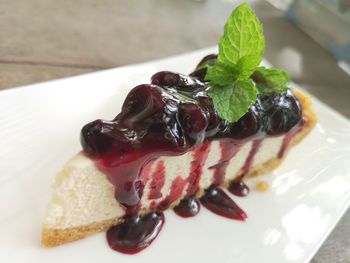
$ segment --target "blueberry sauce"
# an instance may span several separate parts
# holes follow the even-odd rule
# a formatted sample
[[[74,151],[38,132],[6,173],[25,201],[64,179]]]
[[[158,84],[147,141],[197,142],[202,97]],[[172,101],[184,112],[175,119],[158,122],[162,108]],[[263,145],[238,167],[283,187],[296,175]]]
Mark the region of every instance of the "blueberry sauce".
[[[187,181],[183,179],[183,178],[179,176],[180,177],[175,178],[171,185],[170,192],[158,205],[157,208],[160,210],[166,210],[170,206],[172,202],[176,201],[181,195],[185,186],[187,183]]]
[[[254,140],[252,143],[252,147],[246,160],[242,168],[242,173],[244,174],[248,172],[251,167],[255,156],[257,152],[261,145],[262,141],[261,139],[257,140]]]
[[[157,199],[162,197],[162,195],[161,190],[164,185],[165,181],[165,168],[164,163],[165,162],[161,161],[159,162],[158,162],[157,166],[154,172],[153,173],[152,180],[150,184],[150,190],[148,198],[151,199]]]
[[[191,163],[190,173],[187,179],[187,181],[189,185],[187,191],[187,195],[190,196],[196,194],[199,189],[199,184],[202,173],[202,170],[209,153],[210,147],[210,141],[206,141],[201,145],[194,150],[193,153],[193,160]]]
[[[242,181],[243,176],[251,168],[256,153],[265,137],[285,135],[285,138],[278,157],[282,158],[292,138],[300,128],[302,112],[300,103],[290,90],[282,94],[274,94],[270,96],[258,96],[257,100],[249,109],[247,113],[234,123],[229,123],[219,117],[207,92],[210,84],[204,80],[206,69],[203,64],[215,63],[217,55],[208,55],[201,61],[194,72],[188,75],[165,71],[154,74],[151,79],[151,84],[139,85],[131,90],[125,100],[120,113],[112,120],[97,120],[87,124],[82,129],[80,139],[85,153],[89,155],[115,188],[115,198],[125,209],[125,220],[107,231],[108,244],[114,249],[126,253],[136,253],[148,246],[158,234],[164,222],[164,216],[160,211],[167,209],[175,201],[184,195],[185,197],[173,210],[182,217],[192,217],[200,211],[200,203],[195,197],[199,190],[201,177],[213,140],[220,142],[221,156],[217,164],[210,167],[214,174],[213,183],[199,200],[209,210],[219,215],[238,220],[245,220],[247,216],[219,186],[225,181],[227,167],[230,161],[237,153],[243,144],[252,141],[252,148],[241,170],[243,174],[230,183],[229,191],[235,195],[243,196],[248,194],[249,189]],[[162,190],[166,182],[165,163],[159,160],[154,170],[152,166],[160,156],[178,156],[191,151],[193,158],[188,175],[178,175],[171,183],[169,192],[163,197]],[[150,202],[149,209],[154,212],[139,216],[145,185],[149,188],[147,198]],[[254,82],[264,81],[257,77],[253,78]]]
[[[185,218],[192,217],[198,214],[200,210],[200,204],[197,198],[193,195],[182,199],[178,205],[174,207],[174,212],[178,215]]]
[[[295,136],[303,130],[305,125],[306,125],[306,120],[303,118],[301,121],[300,125],[297,128],[290,131],[285,135],[282,145],[278,154],[278,158],[283,158],[287,150],[290,143]]]
[[[143,215],[139,215],[131,217],[126,217],[123,222],[111,227],[107,232],[107,241],[110,247],[115,250],[127,254],[134,254],[139,252],[149,246],[154,240],[157,236],[161,230],[165,221],[164,213],[156,211]]]
[[[206,189],[204,194],[200,199],[201,204],[214,213],[218,215],[232,219],[243,221],[247,219],[247,215],[245,213],[227,194],[221,189],[213,185]]]
[[[238,176],[237,178],[230,182],[229,186],[228,187],[229,192],[236,196],[241,196],[239,197],[247,196],[249,193],[249,188],[243,181],[243,176]]]
[[[215,169],[214,173],[213,184],[216,185],[221,185],[224,181],[224,180],[226,173],[226,169],[228,165],[230,160],[237,154],[240,148],[240,147],[237,143],[232,140],[221,140],[220,143],[221,153],[221,157],[218,163],[208,169]]]

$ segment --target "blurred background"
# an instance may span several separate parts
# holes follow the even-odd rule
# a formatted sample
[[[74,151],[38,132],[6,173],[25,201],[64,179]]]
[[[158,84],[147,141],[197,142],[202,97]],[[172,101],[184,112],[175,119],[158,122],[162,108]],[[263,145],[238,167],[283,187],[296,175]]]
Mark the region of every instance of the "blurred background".
[[[155,59],[216,45],[226,19],[235,5],[243,1],[231,0],[130,0],[126,1],[120,0],[32,0],[22,1],[0,0],[0,84],[0,89],[4,89],[52,79],[64,77]],[[350,0],[313,0],[303,1],[281,0],[256,0],[247,2],[254,8],[263,23],[267,42],[265,56],[274,66],[285,68],[294,81],[300,84],[313,94],[346,116],[350,118],[350,78],[346,71],[346,62],[350,63]]]
[[[0,90],[6,89],[38,82],[81,74],[129,64],[147,61],[215,45],[223,30],[223,26],[234,6],[243,1],[231,0],[61,0],[30,0],[24,1],[0,0]],[[252,0],[247,2],[251,5],[263,23],[266,40],[265,58],[275,66],[283,68],[288,72],[292,79],[321,100],[346,116],[350,118],[350,0],[268,0]],[[339,263],[350,262],[350,213],[348,212],[312,261],[314,263],[328,262]]]

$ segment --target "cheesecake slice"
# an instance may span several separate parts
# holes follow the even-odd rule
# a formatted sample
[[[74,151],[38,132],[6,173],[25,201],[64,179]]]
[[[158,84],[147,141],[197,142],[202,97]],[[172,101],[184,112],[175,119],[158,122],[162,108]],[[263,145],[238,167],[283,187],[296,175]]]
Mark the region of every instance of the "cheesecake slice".
[[[151,213],[171,208],[184,217],[193,216],[199,211],[199,198],[203,205],[215,213],[227,217],[244,221],[247,216],[243,210],[230,201],[232,206],[227,212],[217,201],[217,193],[229,198],[219,187],[227,187],[234,195],[243,196],[250,191],[243,181],[252,176],[256,176],[272,170],[281,163],[290,148],[302,140],[311,130],[317,122],[309,98],[300,91],[288,89],[286,93],[269,96],[259,96],[256,102],[238,122],[232,124],[220,118],[214,108],[211,99],[207,95],[207,85],[202,77],[203,73],[199,70],[188,76],[171,72],[159,72],[152,77],[151,84],[137,86],[128,95],[123,105],[121,113],[112,121],[96,120],[83,127],[81,135],[82,151],[72,158],[55,178],[53,186],[53,195],[43,222],[42,245],[49,247],[55,246],[83,238],[94,233],[118,226],[136,217],[153,217],[155,223],[160,230],[161,225]],[[204,61],[214,57],[208,56]]]
[[[42,245],[50,247],[80,239],[97,232],[107,230],[107,240],[110,248],[123,253],[134,254],[149,246],[161,230],[164,223],[164,210],[173,208],[175,213],[183,217],[193,217],[199,213],[201,206],[220,216],[235,220],[245,221],[248,215],[234,202],[233,196],[246,196],[250,191],[244,181],[251,176],[256,176],[272,170],[281,163],[290,148],[302,140],[314,127],[316,119],[308,98],[302,92],[290,89],[288,75],[283,70],[259,66],[263,56],[265,42],[261,23],[247,4],[243,3],[234,10],[226,23],[224,33],[219,42],[219,55],[207,55],[190,75],[166,71],[162,71],[153,75],[150,84],[139,85],[131,90],[125,99],[120,113],[112,120],[96,120],[85,125],[81,131],[82,152],[73,157],[56,177],[53,189],[53,195],[43,224]],[[226,193],[222,188],[226,188],[231,194]]]

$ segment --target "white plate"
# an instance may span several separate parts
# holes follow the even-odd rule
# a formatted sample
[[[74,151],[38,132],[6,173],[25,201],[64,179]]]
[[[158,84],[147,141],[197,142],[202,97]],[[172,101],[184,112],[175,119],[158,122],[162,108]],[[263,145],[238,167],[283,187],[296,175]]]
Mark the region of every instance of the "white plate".
[[[213,48],[149,63],[108,70],[81,76],[33,85],[23,88],[9,90],[0,92],[0,262],[11,262],[90,262],[177,262],[262,262],[276,263],[291,262],[307,262],[317,250],[350,204],[350,122],[314,98],[314,107],[319,117],[319,123],[307,139],[292,150],[283,165],[273,173],[262,177],[270,182],[271,188],[267,193],[252,192],[248,197],[234,199],[247,212],[249,219],[244,223],[219,217],[203,209],[197,217],[190,219],[179,218],[171,211],[166,211],[166,223],[160,235],[150,247],[139,254],[132,256],[120,254],[109,249],[103,232],[84,240],[50,249],[40,248],[40,234],[42,217],[50,194],[50,184],[55,174],[73,154],[80,149],[78,136],[81,126],[96,118],[113,118],[118,112],[125,96],[132,87],[141,83],[148,83],[151,75],[160,70],[172,70],[186,73],[191,71],[199,60],[206,54],[213,52]]]

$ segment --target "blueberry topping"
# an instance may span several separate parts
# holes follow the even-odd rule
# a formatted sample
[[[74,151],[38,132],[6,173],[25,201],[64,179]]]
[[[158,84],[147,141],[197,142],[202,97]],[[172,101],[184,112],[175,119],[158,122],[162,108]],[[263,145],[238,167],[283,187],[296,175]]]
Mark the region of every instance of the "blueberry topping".
[[[213,103],[211,98],[207,96],[198,96],[197,99],[202,108],[206,114],[207,116],[207,121],[208,123],[206,131],[206,137],[211,137],[218,133],[220,129],[223,125],[224,121],[219,118],[217,111],[216,112],[213,106]]]
[[[290,90],[285,93],[280,94],[276,94],[269,96],[262,96],[260,99],[264,111],[263,116],[264,129],[268,135],[279,135],[287,132],[297,125],[301,120],[302,114],[302,110],[300,102],[296,98]]]
[[[232,138],[238,140],[250,139],[252,137],[260,133],[261,132],[262,124],[261,116],[262,110],[260,106],[258,100],[257,103],[256,103],[250,107],[247,113],[243,116],[236,122],[232,124],[229,124],[228,129],[228,133],[230,134],[230,138]]]
[[[123,141],[123,137],[116,133],[115,127],[113,122],[106,121],[102,120],[97,120],[92,122],[85,125],[82,129],[80,139],[82,146],[85,151],[89,153],[93,153],[102,154],[107,152],[112,148],[115,141]]]
[[[123,104],[121,113],[112,121],[97,120],[84,126],[81,133],[81,144],[86,152],[94,154],[102,154],[116,148],[120,151],[133,151],[150,146],[153,151],[170,151],[185,152],[190,148],[202,142],[205,138],[218,137],[224,137],[231,138],[240,142],[256,137],[263,137],[265,133],[269,135],[279,135],[287,132],[297,125],[301,121],[302,110],[299,102],[290,90],[286,93],[267,96],[259,96],[255,104],[251,105],[247,113],[234,123],[230,123],[220,118],[214,108],[212,100],[207,94],[208,85],[193,77],[167,71],[162,71],[153,75],[151,79],[152,84],[139,85],[130,91]],[[203,59],[199,66],[207,61],[216,58],[211,55]]]
[[[151,77],[151,83],[162,87],[166,89],[167,88],[171,88],[175,89],[178,93],[189,96],[190,97],[196,96],[196,94],[204,90],[207,87],[202,82],[193,77],[178,73],[176,73],[168,71],[162,71],[155,74]]]
[[[207,117],[205,113],[200,106],[194,103],[183,103],[179,105],[178,115],[178,119],[180,124],[183,128],[184,132],[190,137],[197,142],[203,142],[205,135],[205,131],[208,125]]]
[[[101,170],[106,173],[110,181],[114,185],[116,199],[127,209],[127,213],[131,215],[137,213],[144,185],[140,173],[144,165],[160,156],[174,156],[186,153],[205,141],[217,138],[231,139],[233,144],[241,144],[248,140],[259,140],[267,136],[272,136],[286,133],[298,126],[302,116],[302,110],[299,102],[290,90],[286,93],[267,96],[258,96],[257,100],[249,109],[247,113],[234,123],[230,123],[220,118],[214,107],[212,99],[207,94],[210,83],[203,82],[203,63],[216,60],[216,55],[211,55],[204,58],[198,66],[196,71],[189,76],[169,71],[158,72],[151,77],[151,84],[138,85],[129,92],[122,107],[122,111],[111,121],[97,120],[87,124],[81,130],[81,143],[84,151],[95,158]]]

